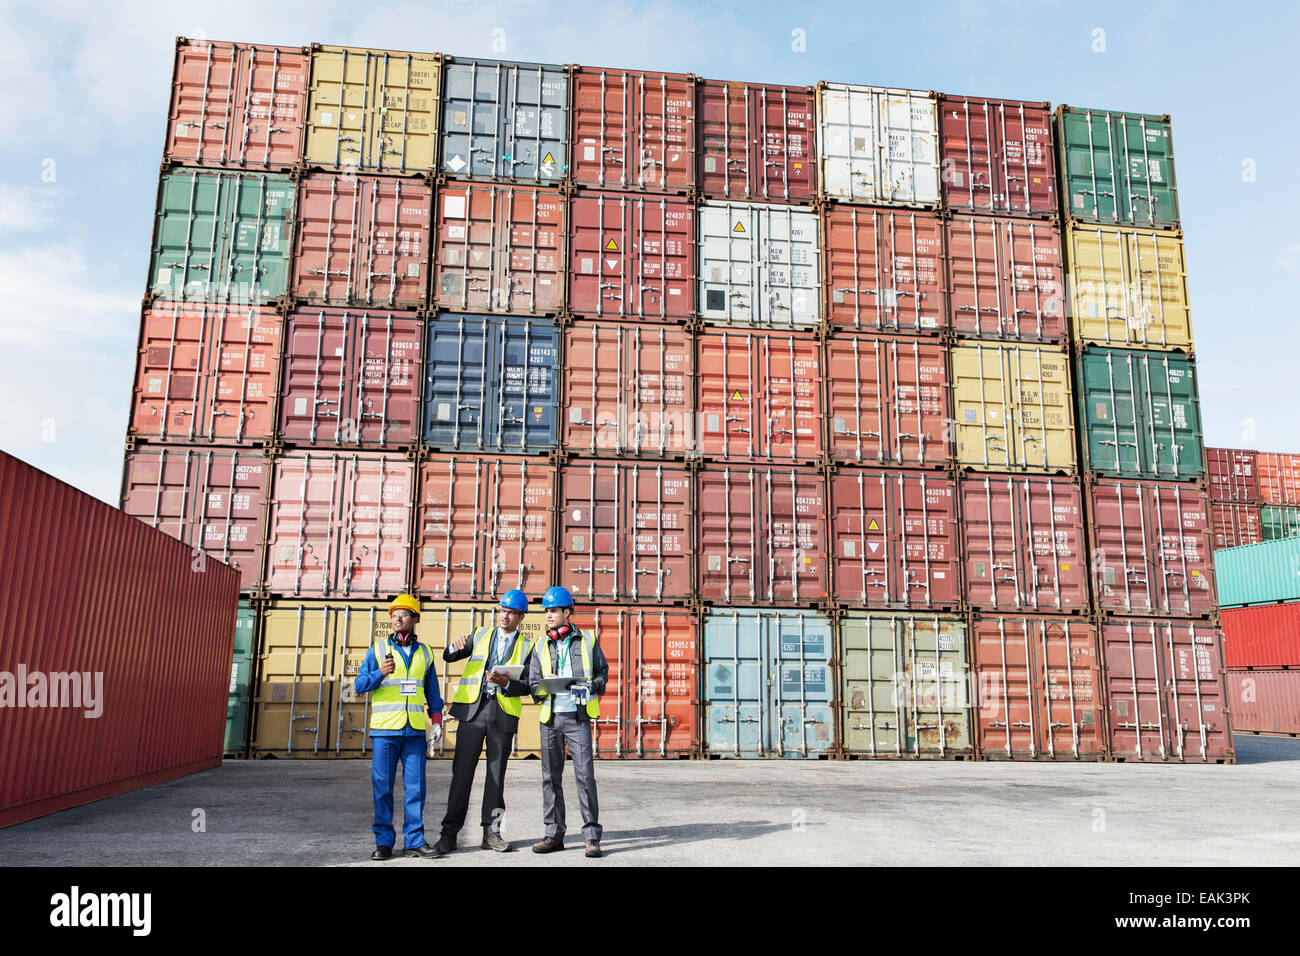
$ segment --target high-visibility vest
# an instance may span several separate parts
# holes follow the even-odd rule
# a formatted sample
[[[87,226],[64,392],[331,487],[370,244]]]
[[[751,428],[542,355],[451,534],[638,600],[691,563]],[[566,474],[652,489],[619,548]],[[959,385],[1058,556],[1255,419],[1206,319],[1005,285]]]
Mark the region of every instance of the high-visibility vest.
[[[372,691],[370,730],[402,731],[409,722],[412,728],[422,731],[426,729],[426,701],[424,678],[432,663],[429,647],[417,641],[409,670],[400,651],[393,654],[395,668],[391,674],[382,678],[380,685]],[[376,663],[380,666],[389,651],[388,639],[376,642],[373,646]],[[400,691],[401,679],[416,680],[417,692],[414,696],[403,696]]]
[[[583,634],[579,637],[584,678],[588,680],[592,679],[592,660],[595,642],[594,636]],[[555,676],[552,665],[549,640],[543,640],[538,644],[537,653],[540,664],[542,677],[547,678]],[[550,721],[552,710],[552,696],[543,694],[541,703],[540,722],[545,724]],[[593,690],[586,704],[586,711],[589,717],[597,718],[600,712],[598,699]]]
[[[472,638],[473,648],[452,699],[453,704],[471,704],[478,700],[484,678],[483,674],[491,645],[495,638],[496,627],[485,627],[477,629]],[[509,660],[496,662],[502,666],[521,665],[526,661],[530,648],[529,642],[521,633],[517,633],[512,653]],[[510,716],[519,717],[522,712],[522,698],[505,695],[499,687],[495,696],[500,708]]]

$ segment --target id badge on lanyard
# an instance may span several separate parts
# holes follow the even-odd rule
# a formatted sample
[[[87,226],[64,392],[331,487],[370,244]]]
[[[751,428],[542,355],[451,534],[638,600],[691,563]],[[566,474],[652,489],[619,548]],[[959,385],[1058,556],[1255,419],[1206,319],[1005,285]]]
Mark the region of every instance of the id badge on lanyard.
[[[401,696],[414,696],[418,695],[418,688],[419,682],[415,679],[400,679],[399,683]]]

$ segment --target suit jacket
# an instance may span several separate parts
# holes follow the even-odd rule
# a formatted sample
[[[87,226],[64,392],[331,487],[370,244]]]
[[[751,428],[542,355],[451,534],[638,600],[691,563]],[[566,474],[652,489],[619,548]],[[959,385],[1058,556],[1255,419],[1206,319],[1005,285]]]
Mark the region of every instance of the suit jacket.
[[[500,732],[514,734],[518,726],[518,718],[505,712],[486,691],[486,667],[483,681],[477,701],[470,703],[451,703],[448,715],[459,721],[471,721],[477,716],[480,708],[490,704],[494,712],[493,727]],[[456,651],[448,644],[443,653],[443,660],[449,663],[468,658],[473,654],[473,635],[469,635],[470,640],[463,649]],[[510,680],[506,687],[498,688],[497,693],[512,697],[522,697],[530,693],[530,686],[523,680]],[[515,637],[505,648],[504,660],[509,660],[521,635],[517,631]],[[496,642],[498,630],[494,625],[490,640]],[[525,657],[525,664],[525,677],[529,658]]]
[[[572,644],[569,653],[575,680],[591,680],[592,692],[598,696],[604,694],[608,673],[608,662],[597,639],[593,640],[592,665],[592,675],[583,674],[582,657],[579,642],[585,635],[574,625],[574,634],[571,638]],[[557,669],[557,643],[544,636],[533,648],[526,673],[527,683],[536,700],[536,688],[542,677],[541,664],[538,655],[544,653],[550,654],[551,672],[555,673]],[[584,707],[579,706],[575,713],[578,720],[584,722],[591,720]]]

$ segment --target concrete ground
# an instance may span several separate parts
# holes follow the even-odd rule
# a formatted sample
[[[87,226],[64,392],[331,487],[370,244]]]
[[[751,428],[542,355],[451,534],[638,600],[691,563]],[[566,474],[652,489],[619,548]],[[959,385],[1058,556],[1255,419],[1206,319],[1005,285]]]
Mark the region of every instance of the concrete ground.
[[[368,761],[227,761],[222,767],[0,830],[0,859],[9,865],[433,866],[858,864],[869,865],[1293,865],[1300,853],[1300,739],[1238,736],[1236,766],[910,762],[602,761],[597,766],[605,860],[584,860],[572,769],[565,770],[570,829],[565,852],[544,857],[527,851],[542,834],[539,761],[513,761],[508,771],[505,832],[517,851],[505,856],[479,849],[478,809],[484,769],[481,764],[460,851],[442,860],[396,859],[378,865],[367,860],[373,845]],[[425,821],[433,842],[445,805],[451,761],[429,764]]]

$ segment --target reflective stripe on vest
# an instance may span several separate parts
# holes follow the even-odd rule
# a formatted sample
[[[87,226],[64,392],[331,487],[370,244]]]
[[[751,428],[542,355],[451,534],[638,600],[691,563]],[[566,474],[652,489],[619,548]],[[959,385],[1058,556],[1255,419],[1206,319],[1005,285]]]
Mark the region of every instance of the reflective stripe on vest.
[[[370,730],[402,731],[409,725],[415,730],[425,731],[427,723],[424,678],[431,665],[430,649],[420,642],[415,645],[419,653],[413,654],[409,671],[400,652],[393,653],[395,667],[393,673],[381,679],[380,685],[371,692],[371,709]],[[376,661],[380,666],[389,651],[387,639],[372,645]],[[401,679],[414,679],[417,683],[417,695],[404,697],[400,693]]]
[[[471,704],[478,700],[484,678],[483,672],[485,668],[491,643],[495,638],[496,627],[485,627],[477,630],[472,637],[473,649],[452,699],[453,704]],[[517,631],[513,652],[508,661],[498,661],[499,666],[521,666],[527,658],[530,648],[529,642]],[[499,688],[495,696],[501,709],[510,716],[519,717],[522,712],[522,698],[510,697],[501,692],[504,688]]]
[[[588,680],[592,680],[592,659],[595,640],[593,636],[582,634],[580,640],[584,678]],[[551,641],[547,640],[539,643],[538,654],[542,677],[547,678],[554,676],[549,645]],[[552,710],[552,695],[542,695],[539,721],[544,724],[550,721]],[[586,705],[586,711],[589,717],[597,718],[600,712],[598,699],[593,690]]]

